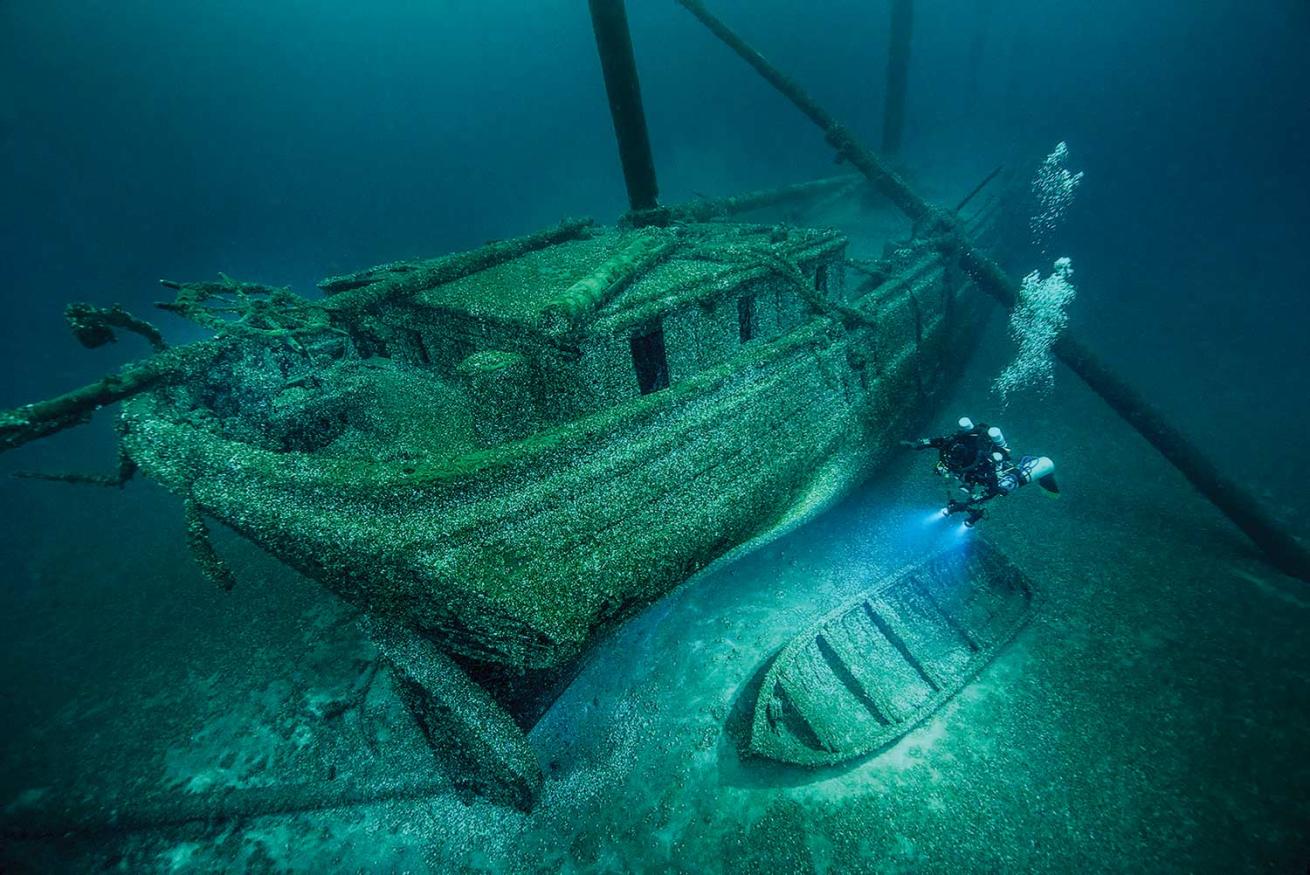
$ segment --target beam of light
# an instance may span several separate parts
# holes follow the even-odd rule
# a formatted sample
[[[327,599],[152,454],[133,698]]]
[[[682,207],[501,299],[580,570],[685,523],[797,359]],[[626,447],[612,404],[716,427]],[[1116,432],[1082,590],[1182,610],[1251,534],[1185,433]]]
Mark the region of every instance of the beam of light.
[[[922,518],[923,525],[927,526],[939,523],[949,515],[947,508],[941,508],[931,512]]]

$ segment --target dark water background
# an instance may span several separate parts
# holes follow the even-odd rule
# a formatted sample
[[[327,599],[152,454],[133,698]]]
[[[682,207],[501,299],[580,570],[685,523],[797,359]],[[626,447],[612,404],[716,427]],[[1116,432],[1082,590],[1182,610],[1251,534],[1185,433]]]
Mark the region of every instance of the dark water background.
[[[409,2],[0,0],[0,408],[31,401],[88,381],[143,350],[133,337],[108,350],[82,351],[60,317],[67,301],[120,302],[184,340],[199,330],[150,310],[160,277],[199,279],[223,273],[309,291],[319,277],[404,257],[432,255],[534,230],[572,214],[612,221],[626,206],[586,5],[580,0]],[[1070,324],[1299,531],[1306,532],[1305,457],[1310,418],[1310,297],[1303,255],[1310,226],[1310,5],[1301,0],[1082,0],[921,0],[917,8],[903,163],[943,199],[952,201],[999,162],[1015,169],[1021,189],[1034,164],[1062,139],[1086,179],[1046,258],[1018,239],[1004,256],[1017,273],[1041,267],[1058,254],[1073,257],[1079,293]],[[812,126],[670,0],[629,0],[629,12],[663,199],[671,202],[804,180],[834,173],[830,151]],[[880,0],[715,0],[712,7],[870,143],[878,143],[886,56],[886,4]],[[81,492],[5,487],[0,552],[8,588],[39,587],[24,570],[34,544],[71,543],[76,531],[51,531]],[[94,426],[4,457],[0,474],[31,467],[108,469],[113,461],[109,416]],[[128,514],[132,497],[90,500]]]
[[[0,259],[4,266],[0,404],[11,406],[84,382],[138,349],[131,340],[108,352],[84,353],[72,342],[58,314],[66,301],[119,302],[142,313],[160,296],[157,278],[204,279],[218,272],[308,290],[322,276],[402,257],[435,254],[538,228],[569,214],[611,219],[626,206],[585,4],[579,0],[532,2],[87,2],[11,0],[0,5]],[[1310,221],[1308,5],[1302,1],[942,0],[917,4],[904,156],[909,171],[954,167],[959,180],[979,178],[1001,161],[1023,173],[1062,138],[1086,180],[1051,253],[1073,256],[1081,292],[1072,322],[1185,426],[1286,505],[1295,502],[1310,379],[1303,341],[1310,319],[1301,255]],[[833,169],[819,133],[672,2],[636,0],[629,10],[662,193],[667,202],[813,178]],[[886,10],[883,2],[720,0],[714,8],[860,134],[877,143],[886,50]],[[1043,266],[1033,251],[1006,253],[1017,271]],[[191,329],[159,319],[183,338]]]

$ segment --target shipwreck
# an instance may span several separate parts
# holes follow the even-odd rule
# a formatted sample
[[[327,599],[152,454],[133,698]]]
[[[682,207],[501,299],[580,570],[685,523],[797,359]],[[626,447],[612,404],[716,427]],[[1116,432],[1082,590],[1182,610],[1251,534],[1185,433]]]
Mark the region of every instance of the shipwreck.
[[[679,0],[823,129],[854,176],[684,206],[660,205],[622,1],[591,0],[591,10],[632,210],[613,228],[581,220],[450,256],[394,263],[322,281],[318,297],[236,280],[165,283],[176,295],[162,307],[213,330],[211,339],[170,347],[152,326],[119,308],[71,305],[67,316],[82,343],[96,347],[129,330],[150,341],[154,354],[80,390],[0,414],[0,451],[84,422],[103,406],[120,403],[121,466],[115,476],[58,478],[120,484],[140,470],[183,499],[188,539],[203,570],[227,589],[235,580],[209,538],[211,521],[227,526],[362,610],[408,704],[457,788],[528,809],[543,779],[526,734],[599,636],[727,552],[825,507],[874,472],[899,440],[934,414],[934,400],[960,371],[992,299],[1012,306],[1015,284],[979,246],[996,206],[937,208],[695,0]],[[1284,567],[1305,569],[1304,550],[1080,344],[1066,334],[1055,351],[1138,428]],[[851,259],[841,232],[742,218],[772,205],[848,195],[859,185],[878,192],[911,219],[912,235],[886,244],[882,259]],[[847,745],[865,751],[895,733],[872,730]],[[845,741],[793,759],[834,759]],[[963,669],[937,684],[944,691],[970,674]]]
[[[542,778],[523,736],[597,636],[724,553],[831,501],[865,478],[929,410],[929,398],[954,375],[980,325],[977,302],[961,297],[967,279],[945,262],[932,240],[902,241],[881,265],[848,266],[845,237],[833,231],[718,221],[613,230],[571,220],[542,233],[426,262],[394,264],[324,281],[321,300],[233,280],[178,284],[168,308],[215,329],[215,339],[158,354],[177,371],[124,401],[118,425],[125,467],[155,478],[184,499],[191,543],[203,568],[225,588],[235,581],[209,540],[208,520],[221,522],[366,612],[417,716],[443,758],[463,756],[452,775],[469,789],[527,806]]]

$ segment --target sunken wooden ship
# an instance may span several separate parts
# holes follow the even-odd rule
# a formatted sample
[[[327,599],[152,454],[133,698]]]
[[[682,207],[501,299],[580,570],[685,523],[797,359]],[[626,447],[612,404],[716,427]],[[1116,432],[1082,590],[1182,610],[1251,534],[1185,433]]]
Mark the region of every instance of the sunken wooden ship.
[[[849,292],[844,237],[832,231],[713,222],[615,231],[569,222],[552,232],[431,263],[398,264],[325,281],[327,320],[289,335],[274,330],[276,303],[255,317],[270,325],[223,336],[208,367],[126,402],[120,425],[125,457],[187,500],[198,553],[221,581],[227,576],[204,535],[204,518],[217,519],[385,623],[414,633],[449,658],[443,670],[477,679],[475,716],[446,732],[487,736],[490,712],[502,706],[526,728],[598,634],[731,549],[827,503],[859,482],[923,416],[980,322],[958,297],[964,283],[932,245],[906,243],[857,297]],[[182,285],[178,309],[195,313],[240,301],[245,326],[263,290],[247,284]],[[481,268],[442,283],[452,261]],[[423,683],[415,712],[430,713],[431,683]]]
[[[601,634],[727,552],[820,510],[870,474],[899,439],[932,414],[932,399],[960,368],[982,323],[955,235],[965,226],[954,213],[915,217],[910,238],[888,243],[882,259],[854,261],[837,230],[737,220],[776,205],[847,195],[864,183],[847,177],[677,208],[658,204],[621,3],[595,2],[593,13],[632,210],[616,228],[581,220],[441,258],[393,263],[321,282],[317,298],[236,280],[164,284],[177,295],[161,307],[212,330],[211,339],[170,347],[155,328],[118,307],[69,306],[68,319],[84,346],[100,346],[124,330],[145,336],[156,352],[95,384],[0,415],[0,451],[84,422],[99,408],[120,402],[121,467],[114,477],[58,477],[120,484],[138,471],[161,482],[184,500],[188,539],[201,568],[226,589],[236,581],[209,536],[213,521],[235,531],[362,610],[400,690],[458,789],[528,808],[543,779],[525,734]]]
[[[190,541],[202,568],[228,589],[234,578],[210,540],[209,520],[232,529],[363,610],[416,716],[461,788],[527,807],[542,777],[524,734],[600,634],[733,548],[802,518],[848,491],[932,411],[932,398],[959,369],[981,324],[978,299],[961,295],[968,281],[932,236],[900,241],[878,262],[851,262],[836,230],[677,219],[658,226],[598,227],[584,220],[434,260],[398,263],[323,281],[321,299],[240,281],[167,283],[178,295],[164,307],[215,330],[213,339],[173,348],[124,311],[75,306],[68,314],[83,341],[94,346],[124,327],[152,337],[160,351],[98,385],[5,415],[4,434],[62,427],[89,416],[86,399],[121,400],[122,479],[139,470],[184,498]]]
[[[596,630],[656,597],[725,551],[842,492],[865,475],[923,412],[977,320],[956,312],[959,277],[953,283],[931,247],[860,297],[847,301],[842,235],[808,229],[720,224],[608,232],[575,222],[555,237],[498,246],[505,259],[447,283],[416,281],[428,268],[421,264],[394,265],[324,282],[332,317],[321,332],[228,335],[204,370],[126,402],[120,428],[127,458],[190,502],[194,513],[217,519],[368,611],[398,618],[462,660],[524,672],[556,669],[576,658]],[[202,283],[181,288],[200,307],[249,294],[249,286]],[[483,264],[485,252],[456,257]]]
[[[235,580],[210,540],[209,521],[221,522],[361,609],[402,694],[457,788],[527,809],[543,778],[525,733],[603,632],[726,553],[815,512],[872,473],[896,443],[934,413],[934,400],[963,365],[982,325],[985,296],[1013,308],[1018,284],[977,244],[995,209],[961,215],[977,188],[952,211],[935,206],[698,0],[676,0],[822,130],[835,152],[911,222],[911,238],[888,243],[880,260],[852,260],[842,233],[801,225],[736,221],[757,209],[850,190],[850,178],[681,207],[660,205],[622,0],[589,0],[631,210],[616,229],[580,221],[442,258],[391,264],[322,282],[320,298],[238,281],[167,283],[177,297],[163,306],[214,331],[212,338],[177,347],[123,308],[71,305],[67,317],[82,343],[99,347],[123,330],[143,335],[155,352],[88,386],[0,414],[0,452],[79,424],[120,401],[121,467],[114,476],[60,475],[55,479],[120,484],[140,469],[183,497],[190,543],[201,567],[227,589]],[[888,744],[945,700],[1019,628],[1031,605],[1031,590],[994,556],[981,568],[935,567],[841,608],[801,635],[776,662],[756,711],[753,744],[757,754],[809,766],[835,762]],[[1175,465],[1282,569],[1310,580],[1310,552],[1079,341],[1065,334],[1052,351]],[[909,34],[903,28],[893,52],[884,149],[898,145]],[[895,618],[922,609],[934,634],[912,649]],[[977,600],[960,601],[936,585],[939,577],[979,588]]]
[[[163,307],[213,330],[211,339],[170,347],[156,329],[118,307],[70,306],[67,315],[80,341],[96,347],[129,330],[148,339],[155,353],[79,390],[0,414],[0,452],[84,422],[102,407],[121,402],[122,465],[115,476],[57,478],[120,484],[140,469],[184,500],[188,538],[202,569],[227,589],[235,580],[210,539],[211,521],[229,527],[361,609],[404,698],[458,789],[528,808],[543,778],[525,733],[605,631],[733,549],[805,518],[868,477],[902,438],[935,413],[935,399],[960,369],[982,326],[987,297],[1012,307],[1016,285],[977,244],[996,208],[943,210],[928,203],[893,169],[695,0],[677,0],[823,130],[837,154],[910,221],[910,237],[887,243],[880,259],[854,259],[842,233],[797,222],[741,221],[763,209],[852,193],[853,176],[676,208],[660,205],[622,0],[590,1],[631,210],[616,228],[581,220],[441,258],[394,263],[323,281],[317,298],[237,280],[167,284],[177,295]],[[756,753],[816,765],[875,748],[914,723],[973,670],[934,678],[913,708],[866,676],[858,707],[841,711],[859,732],[819,725],[834,715],[803,707],[808,687],[785,671],[829,658],[843,629],[823,627],[793,647],[757,713]],[[1273,557],[1300,569],[1305,553],[1229,484],[1082,345],[1064,336],[1054,352],[1132,422]],[[853,615],[870,621],[852,632],[875,641],[889,615],[863,604]],[[966,634],[960,647],[994,652]]]

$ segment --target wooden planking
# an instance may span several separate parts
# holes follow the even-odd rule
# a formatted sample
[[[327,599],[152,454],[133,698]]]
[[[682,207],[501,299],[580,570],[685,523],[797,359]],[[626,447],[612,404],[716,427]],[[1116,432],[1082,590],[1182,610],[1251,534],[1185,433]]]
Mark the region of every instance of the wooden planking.
[[[824,634],[868,698],[872,700],[880,713],[892,721],[903,720],[932,695],[933,690],[915,671],[874,623],[866,609],[847,612],[825,627]]]
[[[826,750],[839,751],[847,748],[852,742],[877,731],[878,722],[853,691],[838,678],[815,643],[811,642],[810,646],[801,649],[787,668],[779,677],[779,685]]]
[[[965,668],[973,651],[966,640],[947,623],[941,611],[912,584],[892,587],[872,602],[873,611],[885,622],[885,630],[895,635],[903,644],[908,661],[920,667],[937,688],[945,688]]]
[[[993,586],[983,587],[961,585],[959,580],[943,575],[925,577],[921,585],[923,593],[968,636],[980,650],[996,646],[1004,637],[1011,626],[1020,619],[1027,609],[1027,602],[1016,581],[1006,577]]]
[[[969,550],[943,553],[903,573],[827,616],[786,646],[769,671],[763,689],[771,691],[757,702],[751,742],[755,752],[783,761],[807,765],[831,764],[875,750],[895,741],[964,686],[1018,630],[1031,614],[1034,592],[1025,577],[995,549],[980,541]]]

